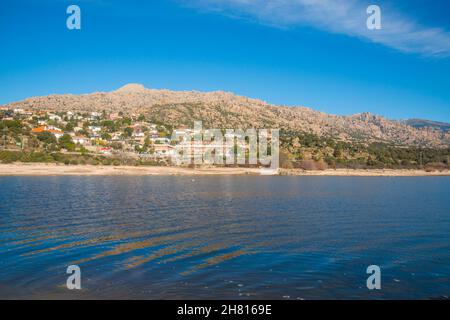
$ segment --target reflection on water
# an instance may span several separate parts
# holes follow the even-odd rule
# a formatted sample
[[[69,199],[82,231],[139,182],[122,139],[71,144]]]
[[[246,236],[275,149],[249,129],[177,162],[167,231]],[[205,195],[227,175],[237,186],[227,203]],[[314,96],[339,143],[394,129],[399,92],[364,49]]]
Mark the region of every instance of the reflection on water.
[[[444,298],[450,295],[450,177],[421,178],[265,177],[196,177],[195,181],[188,177],[0,177],[0,298],[176,298],[275,299]],[[65,289],[66,267],[75,263],[81,267],[83,290],[76,292]],[[380,265],[382,272],[382,290],[375,292],[366,289],[366,267],[372,264]]]

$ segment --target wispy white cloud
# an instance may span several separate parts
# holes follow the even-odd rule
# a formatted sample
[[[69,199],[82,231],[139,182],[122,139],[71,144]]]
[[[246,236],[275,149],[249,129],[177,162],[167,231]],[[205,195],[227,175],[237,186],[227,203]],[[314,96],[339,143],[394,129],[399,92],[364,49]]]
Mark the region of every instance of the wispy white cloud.
[[[218,12],[235,17],[245,18],[276,27],[287,28],[299,26],[310,26],[333,33],[345,34],[378,43],[404,52],[421,54],[427,56],[450,57],[450,32],[442,28],[430,27],[418,24],[414,19],[404,15],[390,6],[381,4],[377,0],[371,3],[354,0],[189,0],[189,5],[200,9]],[[369,4],[378,3],[382,10],[382,30],[368,30],[366,26],[367,15],[366,9]]]

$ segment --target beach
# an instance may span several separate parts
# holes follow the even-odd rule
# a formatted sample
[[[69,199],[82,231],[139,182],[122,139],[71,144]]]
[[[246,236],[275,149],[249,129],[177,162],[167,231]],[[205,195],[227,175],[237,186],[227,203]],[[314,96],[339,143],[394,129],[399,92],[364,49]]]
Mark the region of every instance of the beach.
[[[372,177],[405,177],[412,176],[410,177],[431,176],[450,176],[450,170],[446,170],[440,171],[437,170],[433,171],[428,171],[416,169],[336,169],[314,170],[309,171],[305,170],[297,169],[280,169],[280,175],[302,176],[339,176]]]
[[[202,168],[198,168],[194,169],[181,167],[170,166],[109,166],[101,165],[97,166],[91,165],[66,165],[62,164],[28,163],[16,163],[12,164],[0,164],[0,176],[118,176],[122,175],[129,176],[162,175],[160,176],[175,175],[249,175],[247,174],[259,175],[260,170],[256,168],[222,168],[218,167]]]
[[[170,166],[108,166],[78,165],[49,164],[43,163],[14,163],[12,164],[0,164],[0,176],[115,176],[120,175],[130,176],[161,175],[161,176],[174,175],[267,175],[267,172],[258,168],[216,167],[191,168]],[[392,169],[332,169],[309,171],[298,169],[280,169],[278,174],[285,176],[391,176],[450,176],[450,170],[428,172],[424,170]]]

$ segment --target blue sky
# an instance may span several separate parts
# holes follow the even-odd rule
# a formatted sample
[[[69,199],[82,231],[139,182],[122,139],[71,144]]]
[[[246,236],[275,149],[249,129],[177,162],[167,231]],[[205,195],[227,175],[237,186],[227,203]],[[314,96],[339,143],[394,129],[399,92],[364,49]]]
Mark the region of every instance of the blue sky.
[[[450,2],[446,0],[425,1],[419,0],[378,1],[336,0],[158,0],[149,1],[87,0],[76,1],[54,0],[3,0],[0,4],[0,105],[28,97],[58,93],[85,93],[114,90],[127,83],[141,83],[150,88],[164,88],[176,90],[224,90],[278,104],[307,106],[328,113],[348,115],[367,111],[395,119],[417,117],[450,122]],[[366,27],[366,8],[370,3],[381,6],[383,30],[370,32]],[[66,29],[66,7],[75,3],[81,8],[82,30],[71,30]]]

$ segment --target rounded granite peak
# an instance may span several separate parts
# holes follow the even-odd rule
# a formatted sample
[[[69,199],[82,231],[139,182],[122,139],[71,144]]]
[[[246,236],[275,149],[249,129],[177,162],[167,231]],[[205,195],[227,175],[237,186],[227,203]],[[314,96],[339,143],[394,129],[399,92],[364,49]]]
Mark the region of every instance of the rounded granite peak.
[[[115,91],[118,92],[123,92],[127,93],[129,92],[133,93],[138,92],[145,92],[147,89],[141,84],[134,83],[130,83],[123,86],[117,90]]]

